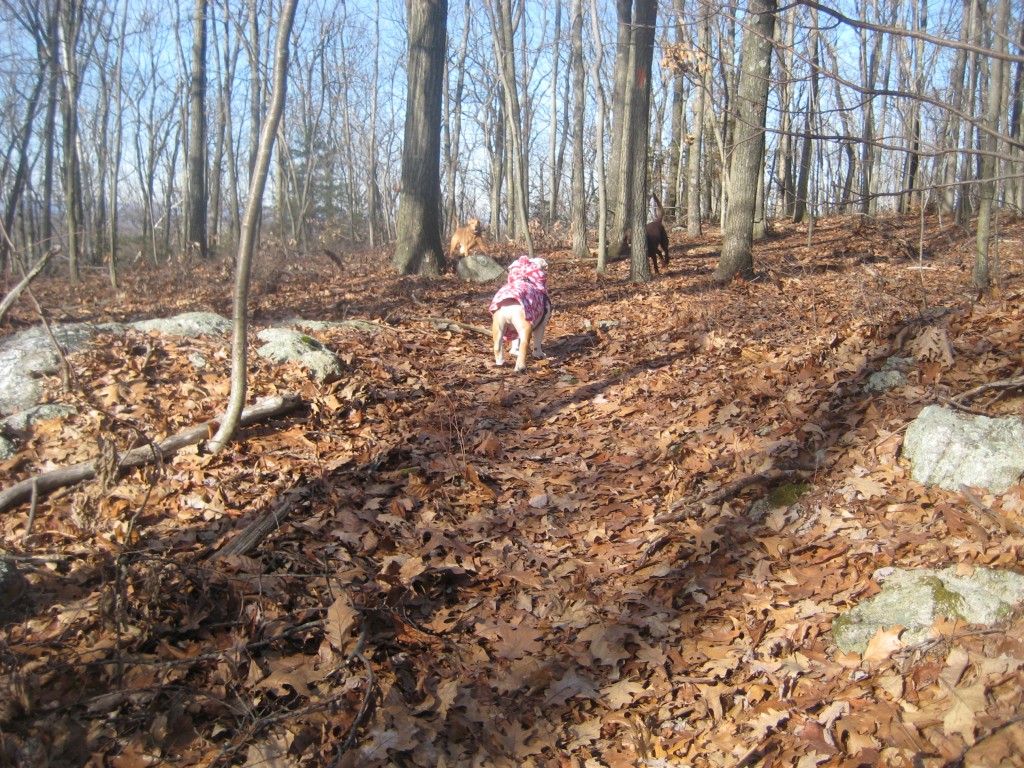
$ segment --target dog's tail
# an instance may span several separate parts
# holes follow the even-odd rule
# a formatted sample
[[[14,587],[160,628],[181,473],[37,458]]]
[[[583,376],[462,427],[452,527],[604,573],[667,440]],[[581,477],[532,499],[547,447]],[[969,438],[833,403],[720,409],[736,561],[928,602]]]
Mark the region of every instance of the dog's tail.
[[[651,195],[656,207],[655,221],[662,222],[664,217],[664,209],[661,202],[658,197],[657,194],[652,191]]]

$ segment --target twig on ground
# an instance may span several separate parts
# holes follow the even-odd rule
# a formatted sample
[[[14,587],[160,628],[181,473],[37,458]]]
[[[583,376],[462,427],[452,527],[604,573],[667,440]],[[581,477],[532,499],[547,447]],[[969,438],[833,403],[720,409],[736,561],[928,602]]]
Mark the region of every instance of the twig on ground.
[[[991,521],[997,524],[1007,534],[1013,533],[1019,536],[1024,536],[1024,527],[1014,521],[1010,520],[1004,515],[988,506],[975,494],[966,485],[960,484],[959,489],[969,501]]]
[[[997,389],[1002,390],[1024,388],[1024,377],[1014,377],[1016,378],[1005,379],[987,383],[961,393],[950,399],[953,403],[959,405],[961,401],[969,399],[987,391]]]

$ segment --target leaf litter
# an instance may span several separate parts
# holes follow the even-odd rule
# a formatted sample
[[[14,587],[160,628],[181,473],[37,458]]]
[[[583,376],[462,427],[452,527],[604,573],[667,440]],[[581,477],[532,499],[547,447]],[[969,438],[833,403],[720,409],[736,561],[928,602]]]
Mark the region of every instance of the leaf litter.
[[[810,245],[804,228],[785,225],[754,250],[761,279],[712,288],[718,233],[693,241],[674,233],[669,271],[648,285],[629,285],[625,262],[603,277],[565,251],[548,252],[555,312],[542,359],[522,377],[489,365],[489,339],[471,329],[487,325],[488,286],[393,276],[383,255],[351,254],[342,270],[324,256],[264,254],[254,278],[252,313],[258,327],[293,318],[356,322],[309,332],[344,360],[341,380],[317,385],[299,368],[250,357],[250,401],[291,390],[305,398],[305,410],[245,429],[221,456],[187,448],[160,464],[105,477],[14,509],[2,521],[4,548],[25,574],[30,590],[2,622],[0,762],[23,765],[672,766],[1024,765],[1024,621],[1017,615],[993,631],[940,619],[927,642],[907,646],[896,627],[879,632],[863,656],[836,651],[828,633],[834,617],[879,591],[873,573],[890,566],[1016,568],[1024,552],[1024,485],[978,499],[994,516],[961,495],[914,484],[898,455],[903,429],[922,407],[975,390],[969,406],[992,416],[1021,413],[1018,388],[976,389],[1020,376],[1022,272],[1009,259],[993,296],[972,302],[968,236],[931,219],[923,263],[914,242],[917,220],[820,221]],[[102,337],[71,358],[72,388],[47,379],[47,400],[74,405],[72,417],[40,423],[19,439],[19,454],[0,468],[5,486],[55,467],[152,442],[217,416],[228,393],[229,341],[131,333]],[[230,269],[222,264],[191,264],[133,272],[113,299],[98,274],[70,295],[59,279],[38,287],[54,321],[134,320],[200,309],[229,315]],[[892,357],[911,358],[904,384],[881,394],[865,391],[866,378]],[[222,552],[251,522],[275,514],[269,533],[242,552]],[[35,321],[22,306],[8,320],[13,330]]]

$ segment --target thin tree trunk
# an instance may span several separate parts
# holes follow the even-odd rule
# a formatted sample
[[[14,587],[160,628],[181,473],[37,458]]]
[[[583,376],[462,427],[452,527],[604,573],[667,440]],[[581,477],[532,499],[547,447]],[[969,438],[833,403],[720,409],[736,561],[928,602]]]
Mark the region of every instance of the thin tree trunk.
[[[62,88],[61,108],[62,118],[64,154],[63,163],[63,180],[67,229],[67,246],[70,284],[76,285],[80,284],[81,229],[83,221],[81,180],[80,173],[78,120],[79,116],[78,98],[81,86],[79,76],[80,68],[76,49],[81,27],[82,6],[73,0],[59,0],[61,9],[58,30],[60,37]]]
[[[558,102],[559,72],[560,68],[562,0],[554,0],[555,4],[554,17],[554,32],[551,49],[550,98],[549,105],[548,158],[549,182],[548,186],[547,225],[556,221],[558,208],[558,171],[556,158],[558,139],[557,135],[559,106]]]
[[[586,258],[588,254],[586,220],[586,203],[584,169],[585,162],[584,151],[584,125],[586,117],[586,81],[583,57],[583,19],[582,0],[573,0],[571,24],[571,67],[573,78],[573,90],[575,94],[572,130],[573,142],[572,183],[572,253],[575,258]]]
[[[608,187],[604,153],[605,135],[606,103],[601,77],[604,49],[601,37],[597,6],[598,0],[591,0],[590,10],[595,52],[591,68],[591,79],[594,84],[597,104],[596,127],[596,154],[597,166],[596,170],[598,194],[597,241],[598,256],[596,269],[598,273],[605,273],[607,269],[607,243]]]
[[[532,258],[534,251],[528,220],[528,193],[527,156],[524,142],[523,117],[517,84],[511,0],[494,0],[486,4],[492,27],[492,37],[502,88],[509,142],[508,146],[510,179],[512,183],[509,190],[510,202],[516,225],[512,230],[512,235],[522,237],[525,241],[528,253]]]
[[[986,291],[991,286],[990,242],[997,184],[996,180],[999,145],[998,133],[1000,128],[1006,64],[1007,38],[1004,32],[1010,25],[1010,0],[998,0],[996,20],[992,34],[994,54],[989,60],[986,109],[984,121],[987,130],[983,132],[979,149],[980,161],[979,208],[975,247],[975,255],[972,273],[972,286],[979,291]]]
[[[814,124],[819,106],[819,78],[820,62],[818,32],[818,16],[817,9],[809,8],[810,15],[808,44],[808,56],[810,68],[808,101],[805,116],[801,146],[801,151],[792,217],[793,222],[804,221],[808,213],[810,178],[812,168],[814,141]]]
[[[289,42],[298,0],[284,0],[278,23],[274,60],[274,87],[269,114],[262,128],[254,173],[251,181],[236,264],[236,276],[234,302],[231,389],[229,404],[219,428],[208,445],[211,452],[217,453],[224,449],[231,440],[239,424],[247,393],[248,298],[251,268],[263,198],[272,157],[274,145],[285,104],[290,52]]]
[[[208,255],[207,223],[208,201],[206,94],[207,90],[206,52],[207,48],[207,0],[194,0],[192,59],[189,80],[189,116],[188,185],[187,196],[188,202],[187,245],[199,257],[205,259]]]

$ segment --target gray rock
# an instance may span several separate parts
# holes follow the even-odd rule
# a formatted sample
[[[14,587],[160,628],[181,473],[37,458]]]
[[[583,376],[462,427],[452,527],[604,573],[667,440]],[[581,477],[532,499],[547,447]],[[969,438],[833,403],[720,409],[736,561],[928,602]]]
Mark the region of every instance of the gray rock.
[[[256,350],[257,354],[278,363],[294,361],[309,369],[315,379],[321,382],[339,379],[343,370],[341,362],[336,355],[315,339],[308,335],[294,330],[278,328],[261,330],[257,335],[265,344]]]
[[[16,432],[25,432],[36,422],[60,418],[75,413],[76,409],[67,405],[50,403],[30,407],[16,413],[0,421],[0,425]]]
[[[913,479],[924,484],[937,485],[948,490],[958,490],[961,484],[1000,493],[1016,483],[1024,470],[1024,423],[1018,418],[991,418],[958,413],[936,406],[926,406],[909,427],[903,444],[902,455],[910,461]]]
[[[143,332],[149,332],[153,331],[178,336],[197,337],[205,335],[223,335],[231,331],[232,327],[231,321],[215,313],[207,312],[191,312],[164,319],[154,319],[135,322],[130,327]]]
[[[505,268],[492,258],[481,254],[472,254],[459,260],[456,265],[456,273],[461,279],[474,282],[490,282],[505,278],[506,274]]]
[[[14,443],[9,439],[6,436],[0,435],[0,461],[5,461],[11,458],[15,455],[16,451]]]
[[[885,569],[876,574],[876,579],[883,582],[883,591],[833,620],[832,635],[837,647],[842,651],[862,653],[880,628],[906,627],[899,638],[909,645],[927,639],[932,624],[941,616],[982,626],[991,626],[1009,617],[1017,606],[1024,602],[1024,576],[1012,572],[978,568],[970,576],[958,575],[955,566],[943,570]]]
[[[59,372],[60,359],[45,329],[40,326],[17,333],[0,342],[0,413],[11,414],[36,405],[42,393],[38,378]],[[69,324],[52,327],[54,337],[66,354],[81,349],[97,332],[123,333],[124,327],[117,324],[90,325],[86,324]]]
[[[870,393],[880,393],[907,384],[907,378],[905,370],[915,363],[914,357],[906,358],[890,357],[885,362],[880,370],[870,375],[865,385],[865,390]]]

